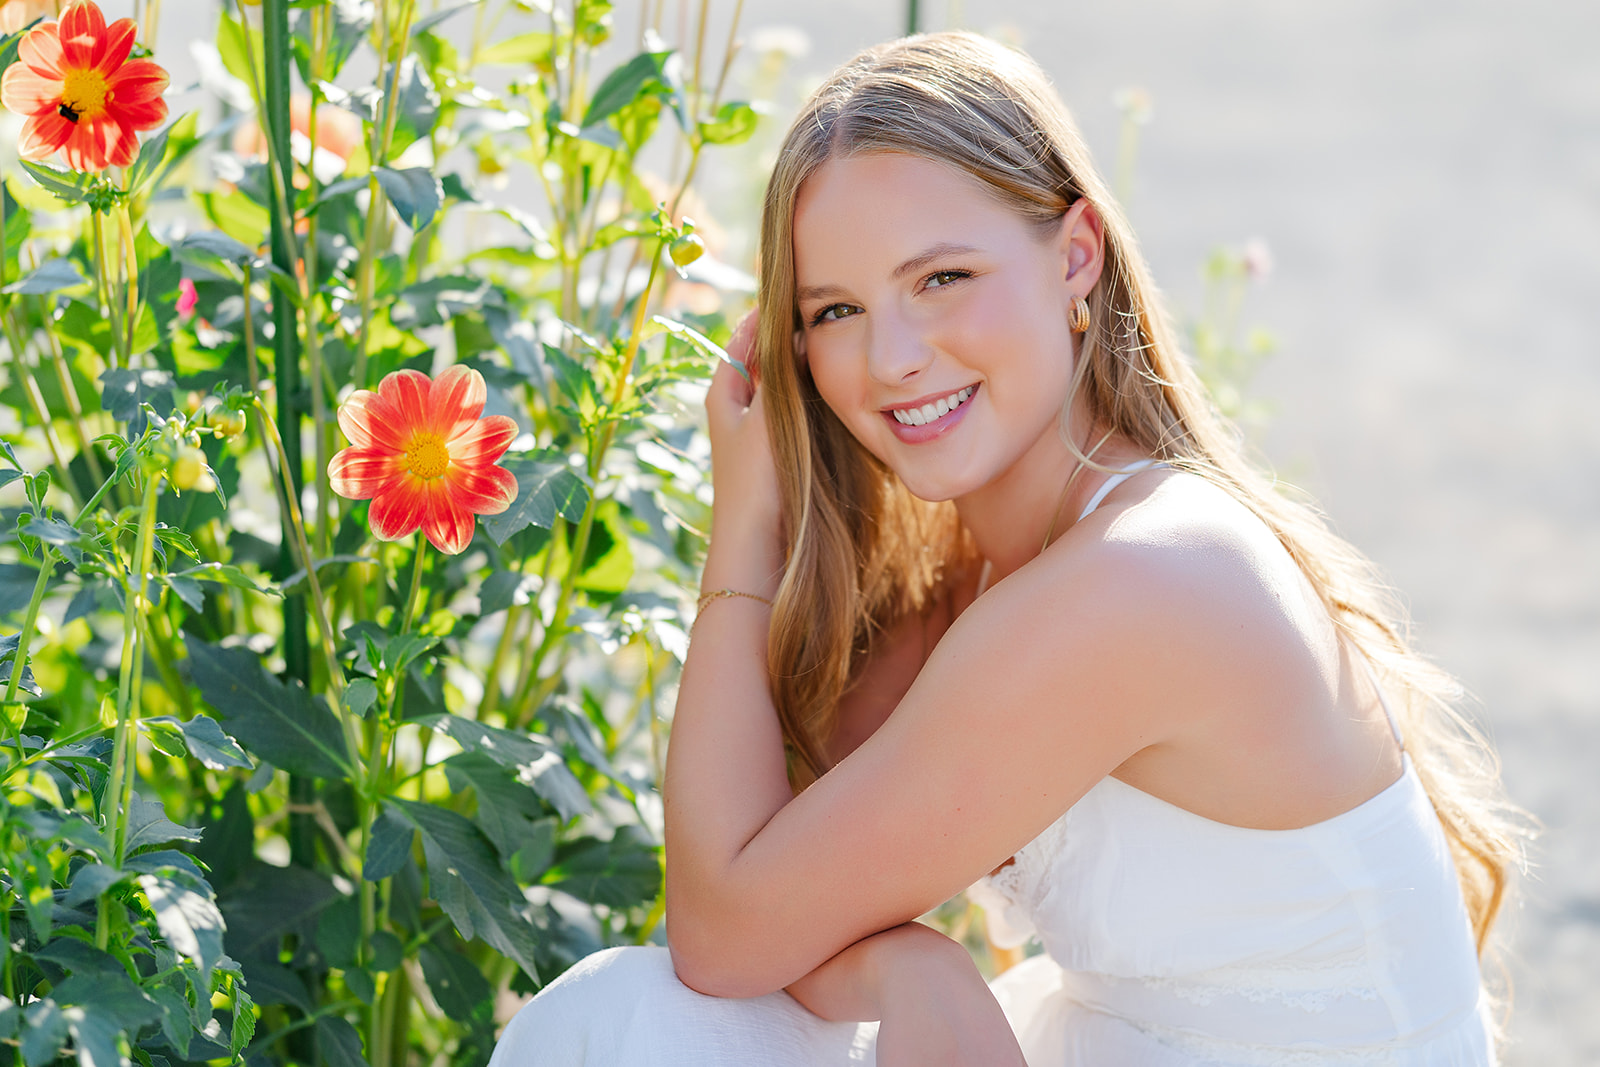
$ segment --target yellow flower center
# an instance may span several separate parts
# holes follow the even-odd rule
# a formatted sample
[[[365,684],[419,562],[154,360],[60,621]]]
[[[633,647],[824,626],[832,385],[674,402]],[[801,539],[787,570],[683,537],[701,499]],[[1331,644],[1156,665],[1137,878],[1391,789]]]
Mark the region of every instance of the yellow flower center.
[[[430,480],[443,475],[451,462],[447,446],[437,435],[426,433],[419,433],[412,440],[404,455],[409,472],[425,480]]]
[[[75,122],[94,120],[105,112],[109,94],[106,80],[100,72],[94,69],[70,68],[64,71],[61,110],[62,115]]]

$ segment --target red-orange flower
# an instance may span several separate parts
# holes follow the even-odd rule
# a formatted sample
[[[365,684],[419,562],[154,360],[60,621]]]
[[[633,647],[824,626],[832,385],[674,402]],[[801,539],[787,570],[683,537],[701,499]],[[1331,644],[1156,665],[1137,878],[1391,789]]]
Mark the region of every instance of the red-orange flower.
[[[169,112],[161,95],[169,83],[167,71],[149,59],[128,59],[137,30],[134,21],[125,17],[107,26],[99,6],[84,0],[68,9],[57,23],[45,23],[30,31],[19,43],[18,57],[0,81],[0,102],[10,111],[27,117],[19,143],[19,155],[26,160],[42,160],[63,149],[69,168],[80,171],[100,171],[109,166],[128,166],[139,150],[138,132],[158,126]]]
[[[328,469],[333,492],[351,499],[371,499],[368,524],[380,540],[399,540],[421,527],[431,544],[446,554],[460,554],[472,540],[476,514],[499,514],[509,507],[519,490],[515,476],[496,464],[518,432],[509,416],[480,417],[487,395],[484,378],[473,368],[456,364],[434,379],[412,369],[387,374],[376,391],[357,390],[339,407],[337,420],[352,445],[333,456]]]

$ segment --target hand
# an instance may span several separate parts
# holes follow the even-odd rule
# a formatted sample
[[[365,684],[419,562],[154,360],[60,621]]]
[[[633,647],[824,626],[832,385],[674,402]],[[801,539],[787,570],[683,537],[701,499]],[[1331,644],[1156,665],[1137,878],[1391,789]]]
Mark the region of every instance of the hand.
[[[770,596],[776,584],[775,574],[782,567],[781,508],[776,467],[770,447],[757,369],[755,341],[757,314],[753,309],[737,326],[727,348],[730,357],[744,362],[753,378],[747,382],[733,367],[721,362],[715,372],[705,400],[712,448],[713,485],[715,493],[710,554],[706,563],[706,587],[728,587]]]

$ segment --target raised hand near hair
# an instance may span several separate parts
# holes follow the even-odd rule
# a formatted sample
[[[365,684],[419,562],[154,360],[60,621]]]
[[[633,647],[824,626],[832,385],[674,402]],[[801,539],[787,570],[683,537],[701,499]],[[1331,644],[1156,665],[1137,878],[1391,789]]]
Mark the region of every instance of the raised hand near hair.
[[[736,327],[727,349],[730,357],[744,363],[752,375],[748,382],[728,363],[718,364],[705,400],[712,451],[714,500],[711,545],[703,577],[703,588],[729,588],[770,598],[775,592],[783,562],[780,501],[777,474],[769,442],[755,348],[757,312],[752,310]]]

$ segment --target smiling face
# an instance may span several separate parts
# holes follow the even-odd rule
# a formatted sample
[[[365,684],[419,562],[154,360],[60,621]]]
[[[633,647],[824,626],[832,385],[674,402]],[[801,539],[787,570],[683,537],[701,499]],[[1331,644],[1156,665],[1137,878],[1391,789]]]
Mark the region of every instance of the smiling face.
[[[1097,223],[1083,208],[1070,210],[1060,226],[1044,231],[1002,204],[976,178],[921,157],[881,153],[831,160],[807,179],[798,196],[793,228],[797,295],[810,374],[823,400],[864,447],[898,474],[909,490],[925,500],[958,499],[1001,482],[1019,491],[1058,492],[1065,449],[1056,434],[1074,368],[1069,316],[1072,300],[1092,289],[1100,264]]]

